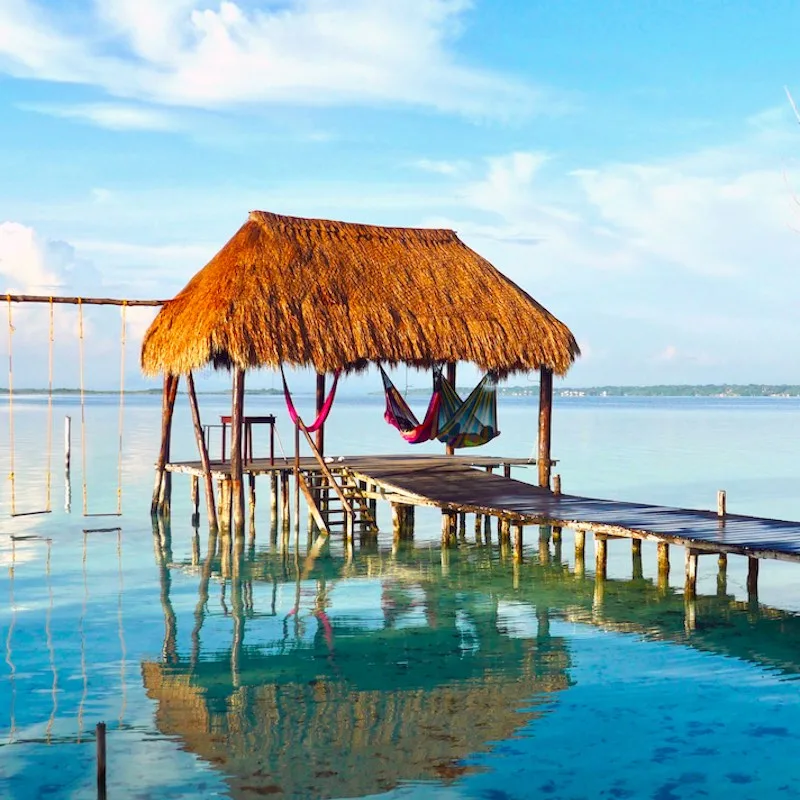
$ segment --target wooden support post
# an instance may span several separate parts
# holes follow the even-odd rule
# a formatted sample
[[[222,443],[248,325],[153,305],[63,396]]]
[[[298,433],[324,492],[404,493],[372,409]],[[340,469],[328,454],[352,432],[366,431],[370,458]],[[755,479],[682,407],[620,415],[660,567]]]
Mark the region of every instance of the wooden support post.
[[[514,562],[521,562],[523,558],[523,527],[522,523],[515,523],[513,527],[514,536],[513,543]]]
[[[599,580],[605,580],[607,573],[607,538],[603,535],[599,534],[595,534],[596,564],[596,578]]]
[[[576,576],[581,577],[585,574],[585,538],[586,534],[584,530],[575,530],[575,572]]]
[[[699,552],[693,548],[687,548],[685,554],[685,584],[684,593],[686,597],[692,599],[696,597],[697,572]]]
[[[748,599],[750,603],[758,603],[758,584],[759,562],[758,558],[748,557],[748,564],[747,585]]]
[[[539,487],[550,488],[551,464],[551,434],[553,373],[551,369],[543,366],[540,370],[539,428],[538,433],[538,467]]]
[[[237,535],[243,535],[245,522],[243,475],[243,453],[242,440],[244,408],[245,371],[237,367],[234,371],[233,380],[231,426],[231,484],[233,528]]]
[[[484,544],[491,544],[491,515],[484,515],[483,519],[484,527]]]
[[[550,541],[552,530],[550,525],[539,525],[539,544],[538,551],[540,564],[547,565],[550,563]]]
[[[281,525],[284,536],[287,537],[290,529],[290,503],[289,480],[289,472],[283,469],[280,474],[280,479],[281,487],[280,491],[281,497]]]
[[[187,389],[195,436],[202,467],[206,498],[207,515],[210,529],[216,531],[218,527],[218,521],[215,503],[214,489],[209,456],[201,422],[193,375],[190,371],[187,375]]]
[[[668,585],[669,573],[670,569],[669,552],[669,544],[666,542],[659,541],[657,545],[658,582],[659,589],[663,592],[667,591]]]
[[[233,500],[232,483],[230,479],[225,479],[222,481],[221,502],[222,511],[220,523],[222,529],[229,532],[231,528],[232,516],[232,504]]]
[[[64,421],[64,438],[65,460],[65,473],[69,476],[71,465],[71,416],[65,416]]]
[[[717,513],[720,518],[724,518],[726,515],[726,492],[723,490],[719,490],[717,494]]]
[[[324,405],[325,397],[326,377],[324,373],[317,373],[316,380],[316,414],[319,415]],[[315,433],[315,444],[320,454],[324,456],[324,430],[325,426],[324,422]]]
[[[460,542],[466,542],[466,512],[461,511],[458,515],[458,521],[459,531],[458,533]]]
[[[198,530],[196,526],[194,532],[192,539],[192,566],[195,567],[199,566],[200,562],[200,540]]]
[[[441,543],[443,549],[450,546],[453,543],[451,539],[451,523],[450,512],[446,511],[442,511],[441,536]]]
[[[105,800],[106,796],[107,786],[106,775],[107,771],[106,756],[106,726],[105,722],[98,722],[96,728],[97,785],[98,800]]]
[[[552,533],[552,538],[554,542],[560,542],[562,538],[562,527],[560,526],[553,525],[551,529]]]
[[[632,576],[633,580],[643,580],[642,548],[642,540],[634,538],[631,540],[632,558]]]
[[[277,522],[279,502],[279,490],[278,471],[271,471],[269,476],[270,484],[270,519],[273,524]]]
[[[556,495],[561,495],[561,478],[560,474],[554,474],[553,477],[553,493]]]
[[[199,524],[199,477],[195,474],[190,475],[190,499],[192,510],[191,523],[193,527],[197,527]]]
[[[256,492],[256,477],[254,473],[249,473],[248,477],[249,491],[249,513],[251,526],[253,526],[255,522],[256,505],[257,501]]]
[[[509,542],[511,537],[511,522],[509,518],[498,517],[498,540],[502,543]]]
[[[475,539],[476,544],[482,544],[482,515],[476,513],[474,525]]]
[[[504,464],[503,467],[503,473],[505,478],[510,479],[511,477],[511,473],[512,465],[510,464]]]
[[[455,390],[456,386],[456,362],[451,362],[447,364],[447,374],[446,376],[448,381]],[[451,456],[454,455],[455,451],[454,447],[448,444],[446,447],[446,454]]]
[[[393,535],[393,541],[397,542],[402,539],[403,518],[404,510],[402,505],[394,502],[390,504]],[[443,538],[444,536],[444,529],[443,531]]]
[[[718,557],[717,591],[717,596],[724,597],[727,593],[727,553],[720,553]]]
[[[156,477],[153,496],[151,504],[151,513],[161,513],[168,516],[171,502],[171,473],[165,472],[165,466],[170,460],[171,428],[179,381],[179,375],[165,375],[164,380],[162,398],[162,421],[161,444],[156,465]]]

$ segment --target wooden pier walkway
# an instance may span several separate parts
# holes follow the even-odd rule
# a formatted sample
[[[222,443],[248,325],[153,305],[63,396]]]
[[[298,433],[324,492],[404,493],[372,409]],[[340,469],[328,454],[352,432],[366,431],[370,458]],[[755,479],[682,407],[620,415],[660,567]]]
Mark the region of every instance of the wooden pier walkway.
[[[395,504],[433,506],[450,513],[464,512],[497,517],[517,525],[549,525],[593,533],[597,537],[642,539],[683,546],[695,554],[714,553],[743,555],[748,557],[800,561],[800,523],[734,514],[720,515],[716,512],[558,494],[509,477],[512,467],[533,466],[536,461],[516,458],[421,455],[351,456],[329,461],[332,470],[345,470],[367,485],[369,495]],[[245,465],[245,473],[266,474],[293,469],[292,461],[277,461],[271,465],[267,459],[258,459]],[[167,465],[169,471],[201,474],[200,462],[181,462]],[[229,476],[229,462],[214,461],[211,465],[214,476],[222,478]],[[312,472],[319,469],[314,458],[301,458],[301,471]],[[502,467],[504,475],[492,473]]]

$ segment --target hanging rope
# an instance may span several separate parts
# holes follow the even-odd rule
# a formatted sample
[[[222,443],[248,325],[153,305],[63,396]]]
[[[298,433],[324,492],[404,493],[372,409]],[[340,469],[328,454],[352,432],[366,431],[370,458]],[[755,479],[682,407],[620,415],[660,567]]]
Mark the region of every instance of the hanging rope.
[[[82,503],[83,515],[87,516],[88,501],[87,494],[87,469],[85,423],[85,401],[84,378],[84,334],[83,307],[81,298],[78,298],[79,340],[79,383],[81,418],[81,445],[82,467]]]
[[[49,337],[48,360],[48,405],[47,424],[48,428],[47,435],[47,463],[46,486],[46,512],[49,513],[51,509],[52,461],[52,437],[53,419],[53,382],[54,360],[54,307],[53,298],[50,296],[49,309]]]
[[[11,515],[14,516],[16,512],[15,491],[15,453],[14,430],[13,403],[13,339],[14,329],[12,315],[12,303],[11,296],[7,294],[8,336],[8,382],[9,426],[10,470],[9,479],[11,483]]]
[[[122,515],[122,486],[123,452],[124,408],[125,364],[126,338],[126,313],[127,301],[123,301],[121,308],[121,346],[120,369],[120,394],[118,424],[118,466],[117,471],[118,475],[117,490],[117,514]]]

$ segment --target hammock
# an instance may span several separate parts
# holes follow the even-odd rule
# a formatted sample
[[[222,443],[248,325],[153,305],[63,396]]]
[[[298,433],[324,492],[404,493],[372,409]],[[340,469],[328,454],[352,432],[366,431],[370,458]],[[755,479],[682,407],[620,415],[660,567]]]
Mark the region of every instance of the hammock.
[[[320,411],[312,424],[305,426],[309,433],[313,433],[323,426],[332,407],[340,374],[338,370],[334,375],[333,383]],[[294,406],[284,373],[283,367],[281,365],[281,374],[282,378],[284,395],[289,415],[293,423],[296,424],[300,418]]]
[[[497,428],[496,379],[488,373],[463,402],[452,385],[443,377],[441,368],[434,368],[434,388],[424,420],[419,422],[399,392],[381,366],[381,371],[386,398],[386,409],[384,416],[387,422],[398,429],[405,440],[412,444],[437,439],[455,448],[483,445],[500,434]]]
[[[441,378],[442,401],[436,436],[438,440],[454,448],[472,447],[484,445],[501,433],[497,428],[497,379],[489,372],[473,390],[465,401],[461,401],[455,390],[446,379]]]
[[[420,423],[400,393],[393,384],[381,365],[379,366],[382,377],[386,399],[386,409],[383,417],[388,423],[397,429],[406,441],[412,444],[425,442],[435,438],[440,414],[441,394],[439,388],[441,377],[441,372],[440,368],[434,368],[434,388],[423,422]]]

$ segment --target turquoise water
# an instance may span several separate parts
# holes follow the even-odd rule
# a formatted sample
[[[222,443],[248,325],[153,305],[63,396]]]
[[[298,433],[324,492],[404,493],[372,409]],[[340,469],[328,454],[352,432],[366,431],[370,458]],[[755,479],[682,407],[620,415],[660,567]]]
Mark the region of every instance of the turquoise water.
[[[131,396],[124,411],[123,517],[84,517],[80,413],[74,398],[57,398],[53,415],[52,514],[10,518],[10,480],[0,494],[0,798],[94,796],[94,726],[103,719],[108,725],[109,797],[182,797],[645,798],[757,798],[798,796],[800,633],[800,566],[766,562],[761,568],[758,604],[747,601],[744,559],[730,558],[726,587],[717,587],[716,559],[701,559],[698,602],[688,608],[682,595],[682,553],[676,547],[669,591],[656,587],[655,545],[643,544],[643,577],[632,577],[630,544],[611,542],[607,583],[575,574],[571,530],[558,543],[540,544],[538,528],[527,528],[523,564],[493,545],[476,544],[469,518],[466,539],[450,552],[439,549],[440,519],[433,510],[418,510],[414,545],[392,553],[390,535],[346,561],[339,542],[314,563],[274,541],[262,488],[255,533],[226,554],[223,541],[191,527],[188,479],[175,477],[171,527],[153,530],[148,513],[161,410],[159,398]],[[723,488],[731,511],[800,520],[799,472],[794,435],[800,402],[791,400],[565,398],[556,402],[553,452],[567,492],[711,509]],[[47,503],[47,402],[41,398],[17,399],[14,410],[16,511],[39,510]],[[115,398],[91,397],[86,410],[87,507],[92,514],[114,511],[117,500],[118,411]],[[337,402],[326,434],[330,455],[402,451],[405,446],[382,421],[379,398],[342,398]],[[537,422],[533,400],[504,399],[500,408],[503,435],[484,450],[517,456],[531,456]],[[188,410],[178,406],[173,457],[195,457]],[[249,413],[274,411],[288,452],[291,429],[276,399],[248,398]],[[74,420],[69,514],[63,470],[63,415]],[[206,422],[228,411],[224,397],[201,397]],[[8,473],[8,436],[1,435],[0,465]],[[379,506],[379,524],[389,529],[388,508]],[[2,408],[0,431],[8,431],[8,412]]]

